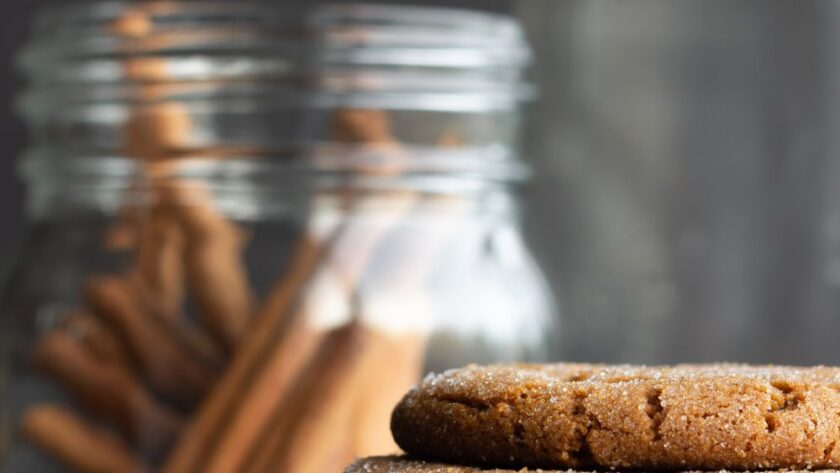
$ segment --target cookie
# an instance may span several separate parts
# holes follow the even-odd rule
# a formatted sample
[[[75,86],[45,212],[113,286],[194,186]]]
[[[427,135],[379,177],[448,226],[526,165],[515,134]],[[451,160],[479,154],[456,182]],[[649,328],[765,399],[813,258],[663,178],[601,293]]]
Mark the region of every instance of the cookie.
[[[402,457],[373,457],[375,458],[360,459],[345,470],[345,473],[579,473],[572,470],[546,470],[536,469],[502,470],[496,469],[488,470],[472,467],[449,465],[438,463],[428,462]],[[814,471],[802,472],[786,471],[775,471],[772,473],[818,473]],[[822,470],[820,473],[837,473],[836,470]],[[726,473],[724,470],[716,473]]]
[[[412,456],[460,464],[514,468],[578,469],[597,468],[705,470],[831,469],[840,467],[840,369],[734,365],[691,365],[660,367],[560,364],[552,365],[523,365],[473,366],[428,377],[399,403],[392,416],[392,430],[397,444]]]

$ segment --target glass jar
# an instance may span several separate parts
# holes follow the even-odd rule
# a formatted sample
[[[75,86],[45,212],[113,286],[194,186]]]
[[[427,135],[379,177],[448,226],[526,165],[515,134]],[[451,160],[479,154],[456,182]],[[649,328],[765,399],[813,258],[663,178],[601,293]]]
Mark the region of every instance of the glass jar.
[[[520,30],[510,18],[458,10],[366,5],[327,6],[307,12],[253,2],[105,3],[57,7],[37,17],[34,38],[20,60],[31,84],[19,104],[32,129],[32,147],[20,164],[28,186],[31,233],[4,301],[0,457],[1,471],[138,472],[335,472],[355,456],[395,452],[388,428],[391,407],[425,371],[446,369],[472,362],[544,360],[554,327],[551,297],[520,235],[516,189],[528,174],[517,155],[518,104],[530,94],[521,77],[530,58]]]

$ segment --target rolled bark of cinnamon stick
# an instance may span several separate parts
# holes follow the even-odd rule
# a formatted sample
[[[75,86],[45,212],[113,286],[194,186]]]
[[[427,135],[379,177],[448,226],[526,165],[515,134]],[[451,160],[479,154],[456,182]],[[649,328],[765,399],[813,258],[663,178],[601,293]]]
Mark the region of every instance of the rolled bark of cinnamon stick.
[[[118,35],[125,37],[140,37],[148,35],[153,30],[153,23],[147,11],[138,7],[134,7],[123,13],[109,25],[109,30]]]
[[[192,293],[197,303],[208,330],[219,344],[230,354],[234,351],[247,327],[252,313],[253,299],[241,259],[241,244],[219,238],[212,241],[205,240],[203,244],[192,240],[185,256],[189,285]]]
[[[190,147],[189,142],[194,126],[188,108],[183,103],[171,102],[159,102],[152,104],[145,104],[136,106],[131,110],[129,118],[123,129],[122,141],[126,155],[146,160],[161,160]],[[129,77],[142,77],[149,74],[150,69],[159,68],[163,73],[164,63],[160,58],[153,58],[148,61],[134,61],[126,63],[125,71]],[[140,88],[141,93],[148,89]]]
[[[35,347],[34,362],[41,371],[64,387],[93,413],[115,424],[126,437],[145,455],[156,458],[166,451],[182,427],[183,421],[179,415],[156,402],[132,376],[116,367],[99,361],[85,351],[83,347],[69,335],[57,332],[44,335]]]
[[[290,324],[273,342],[275,347],[268,352],[246,392],[238,401],[237,406],[206,463],[206,473],[219,473],[236,470],[246,459],[250,447],[261,441],[260,437],[272,415],[289,392],[292,382],[324,335],[313,324],[324,323],[316,317],[325,315],[318,305],[333,295],[345,306],[346,314],[335,314],[347,320],[351,314],[351,299],[362,279],[369,260],[373,256],[376,246],[403,214],[398,211],[389,218],[377,219],[377,224],[355,220],[346,221],[329,244],[329,251],[309,279],[314,291],[306,292],[307,282],[304,278],[293,292],[291,283],[282,287],[287,290],[274,310],[290,318]],[[412,198],[401,202],[406,210],[415,202]],[[357,211],[364,212],[368,205],[377,205],[366,200]],[[318,284],[320,278],[331,279],[322,286]],[[310,375],[318,378],[318,372]],[[289,299],[295,293],[297,298]]]
[[[354,440],[354,452],[361,456],[391,454],[399,451],[388,429],[392,408],[421,377],[427,344],[428,318],[433,309],[429,284],[437,264],[444,263],[440,258],[447,244],[451,242],[461,216],[471,209],[468,200],[452,197],[425,197],[417,201],[411,216],[390,232],[390,238],[400,242],[390,250],[381,252],[381,261],[373,263],[375,274],[369,283],[378,289],[367,298],[363,319],[366,325],[377,332],[379,366],[367,371],[371,377],[367,383],[378,387],[363,396],[363,402],[358,408],[352,436]],[[397,311],[400,315],[399,320],[393,316]]]
[[[101,362],[114,365],[129,373],[137,372],[137,367],[131,356],[122,345],[118,337],[112,330],[86,311],[77,310],[66,317],[60,324],[60,329],[70,334],[81,342],[91,354]]]
[[[352,452],[340,447],[347,446],[352,417],[363,393],[363,383],[370,368],[374,365],[377,343],[370,331],[357,322],[352,322],[346,326],[334,330],[326,337],[317,356],[301,374],[293,389],[274,413],[271,425],[249,456],[249,463],[242,471],[246,473],[271,473],[277,471],[284,471],[300,473],[324,473],[338,470],[352,459]]]
[[[173,332],[155,322],[151,313],[142,310],[136,299],[132,295],[127,281],[112,277],[101,277],[90,280],[86,289],[88,302],[95,314],[115,330],[134,356],[143,375],[153,389],[167,398],[186,406],[192,406],[202,398],[217,377],[214,367],[207,364],[172,337]]]
[[[395,335],[382,333],[377,335],[379,347],[373,361],[367,370],[351,429],[349,435],[352,439],[352,450],[355,455],[361,457],[392,454],[400,452],[389,429],[392,410],[409,389],[421,379],[427,342],[425,335],[420,333],[405,335]]]
[[[162,200],[142,227],[137,270],[141,280],[157,297],[163,312],[175,316],[182,299],[185,279],[211,336],[227,354],[232,351],[251,315],[253,299],[241,259],[244,237],[239,228],[215,210],[207,192],[198,193],[194,183],[175,179],[176,159],[194,149],[193,134],[195,125],[188,106],[181,101],[172,101],[160,95],[162,91],[171,91],[174,85],[165,58],[132,56],[122,62],[123,74],[138,85],[138,94],[146,100],[132,109],[122,131],[122,141],[126,155],[134,157],[142,163],[147,178],[151,179],[153,196]],[[153,29],[153,11],[166,10],[166,5],[144,5],[133,6],[111,25],[115,33],[129,36],[149,47],[164,47],[176,38],[159,35],[147,36]],[[189,203],[178,199],[186,195],[194,201]],[[218,150],[208,150],[204,155]]]
[[[335,138],[339,143],[361,145],[382,150],[398,149],[403,147],[393,135],[390,119],[385,111],[378,109],[342,109],[337,111],[334,116],[333,128],[335,132]]]
[[[287,380],[290,376],[281,374],[303,363],[307,355],[302,351],[317,343],[318,333],[309,333],[308,321],[302,318],[289,319],[289,311],[295,299],[325,256],[327,246],[304,237],[298,244],[293,261],[278,285],[271,293],[246,336],[247,344],[242,344],[228,369],[203,404],[180,438],[178,443],[162,469],[163,473],[186,473],[196,471],[222,435],[226,425],[236,413],[242,397],[246,396],[264,363],[268,363],[273,350],[283,351],[283,347],[276,345],[283,332],[294,334],[286,338],[295,343],[285,350],[298,352],[291,355],[292,366],[286,366],[279,374],[280,379]],[[282,363],[287,362],[282,352],[277,359]],[[297,363],[294,358],[302,358]]]
[[[183,233],[166,210],[159,206],[150,210],[138,229],[139,236],[136,260],[137,283],[145,299],[150,302],[154,302],[160,313],[171,319],[178,319],[182,314],[181,307],[184,301],[185,287],[185,272],[183,258],[185,245]]]
[[[43,405],[30,408],[23,414],[21,428],[23,436],[70,470],[79,473],[148,473],[147,467],[117,438],[105,431],[90,426],[70,412],[61,408]]]
[[[270,354],[249,388],[240,398],[229,422],[224,426],[217,442],[211,451],[206,452],[205,466],[201,471],[208,473],[217,473],[237,470],[246,459],[250,448],[254,444],[262,441],[261,436],[277,407],[294,387],[311,358],[317,353],[324,337],[324,330],[309,326],[310,322],[305,311],[293,315],[294,320],[278,340],[275,348]]]
[[[177,183],[161,187],[160,192],[185,236],[184,264],[190,293],[198,306],[202,320],[208,331],[218,344],[228,353],[233,352],[251,320],[255,299],[252,293],[242,258],[246,237],[245,232],[215,209],[208,191],[194,183]]]
[[[141,295],[136,295],[134,299],[138,309],[148,317],[148,323],[157,325],[159,330],[170,338],[172,343],[179,347],[187,355],[215,373],[220,373],[227,362],[227,358],[214,341],[199,327],[187,320],[184,316],[168,317],[160,312],[159,306]],[[128,287],[129,292],[134,288]]]
[[[120,209],[114,221],[104,232],[102,240],[103,248],[114,251],[126,251],[135,250],[138,244],[137,228],[140,211],[135,207],[128,206]]]

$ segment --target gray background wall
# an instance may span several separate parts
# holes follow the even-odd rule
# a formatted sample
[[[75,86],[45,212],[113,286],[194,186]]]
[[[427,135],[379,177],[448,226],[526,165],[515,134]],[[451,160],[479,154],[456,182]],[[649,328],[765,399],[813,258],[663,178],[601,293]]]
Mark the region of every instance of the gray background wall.
[[[564,357],[588,360],[649,362],[727,360],[799,363],[840,363],[840,350],[835,341],[840,325],[840,169],[834,130],[840,123],[837,62],[840,4],[833,1],[793,2],[782,0],[561,0],[477,1],[448,2],[480,8],[518,12],[528,28],[540,58],[533,75],[543,94],[533,108],[527,152],[537,168],[537,179],[526,195],[528,233],[562,303],[562,337],[556,344]],[[9,72],[0,74],[0,167],[0,241],[7,261],[14,256],[21,214],[20,186],[14,178],[13,164],[24,140],[23,127],[7,113],[18,80]],[[0,31],[0,57],[7,64],[23,38],[28,12],[46,1],[29,1],[6,7]]]
[[[13,54],[23,42],[27,31],[27,23],[30,13],[39,6],[48,3],[42,0],[25,1],[16,0],[8,4],[0,21],[3,25],[0,29],[0,149],[2,153],[0,160],[0,268],[7,268],[14,258],[14,254],[21,240],[22,220],[22,186],[16,178],[14,168],[15,159],[25,143],[25,127],[11,112],[15,92],[20,86],[20,79],[13,71]]]

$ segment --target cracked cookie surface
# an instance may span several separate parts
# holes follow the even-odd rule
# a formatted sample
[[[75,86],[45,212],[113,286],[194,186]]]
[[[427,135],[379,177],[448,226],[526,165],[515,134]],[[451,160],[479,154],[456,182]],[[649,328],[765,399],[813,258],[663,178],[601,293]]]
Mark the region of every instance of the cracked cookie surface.
[[[405,457],[375,457],[358,460],[346,469],[344,473],[584,473],[571,470],[551,470],[533,469],[505,470],[493,469],[489,470],[473,467],[461,466],[415,460]],[[805,471],[780,470],[772,473],[837,473],[837,470]],[[727,473],[724,469],[713,473]],[[642,473],[635,470],[633,473]]]
[[[428,377],[402,400],[392,415],[392,430],[398,445],[411,455],[456,463],[513,468],[601,468],[710,470],[753,470],[840,467],[840,368],[815,367],[811,368],[717,364],[662,367],[557,364],[553,365],[521,365],[473,366]]]

